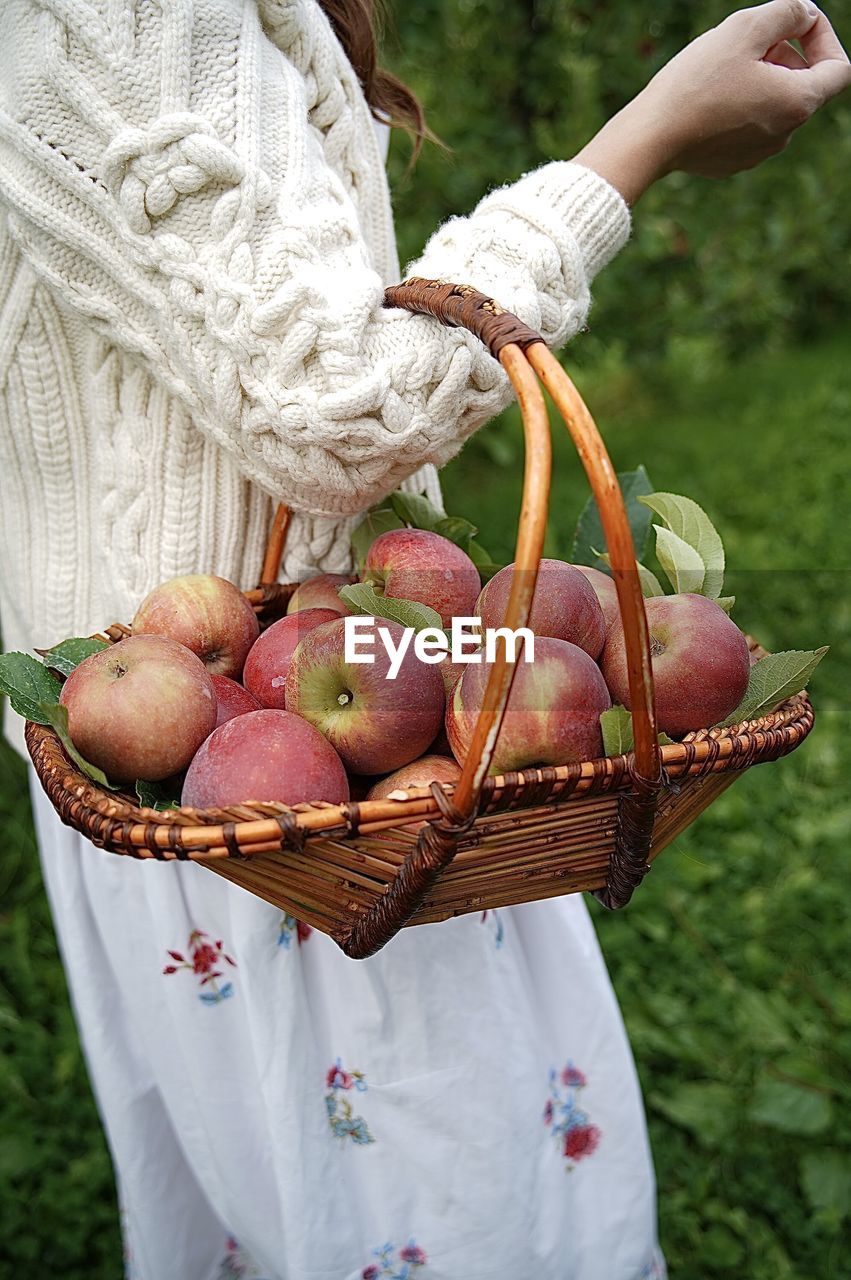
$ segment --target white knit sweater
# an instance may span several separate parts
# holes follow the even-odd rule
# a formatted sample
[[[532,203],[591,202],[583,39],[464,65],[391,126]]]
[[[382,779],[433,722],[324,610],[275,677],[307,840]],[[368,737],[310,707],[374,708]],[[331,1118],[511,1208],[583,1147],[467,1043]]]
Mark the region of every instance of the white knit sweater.
[[[295,512],[282,574],[346,567],[350,517],[401,483],[429,484],[423,464],[443,464],[509,397],[502,369],[470,335],[425,318],[382,309],[382,286],[399,278],[386,177],[371,119],[357,79],[316,0],[1,0],[0,13],[0,618],[6,648],[31,648],[131,617],[141,596],[160,580],[189,571],[213,571],[246,586],[255,583],[275,501],[284,499]],[[629,236],[629,212],[616,192],[588,169],[556,161],[487,196],[470,217],[453,219],[437,231],[411,273],[472,284],[494,296],[557,346],[582,327],[589,307],[589,282]]]

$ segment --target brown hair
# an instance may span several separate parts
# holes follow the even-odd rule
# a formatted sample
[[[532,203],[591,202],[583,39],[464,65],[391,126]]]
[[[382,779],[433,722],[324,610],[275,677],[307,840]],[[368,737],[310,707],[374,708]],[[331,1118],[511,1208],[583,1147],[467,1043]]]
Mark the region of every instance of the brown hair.
[[[430,137],[422,106],[413,92],[394,75],[377,64],[379,22],[384,19],[383,0],[319,0],[359,79],[367,101],[374,115],[389,118],[390,124],[406,129],[413,137],[415,159],[425,139]]]

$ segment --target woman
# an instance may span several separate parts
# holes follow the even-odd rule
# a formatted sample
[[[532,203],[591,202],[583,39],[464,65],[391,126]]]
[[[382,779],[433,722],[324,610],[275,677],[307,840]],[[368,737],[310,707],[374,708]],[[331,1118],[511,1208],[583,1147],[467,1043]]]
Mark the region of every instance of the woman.
[[[129,616],[148,589],[175,574],[209,570],[246,586],[254,581],[274,503],[284,498],[294,512],[282,576],[346,568],[351,517],[400,483],[439,497],[434,470],[508,399],[502,371],[468,334],[381,307],[383,285],[399,278],[379,136],[369,109],[411,112],[410,98],[375,75],[358,0],[8,0],[1,15],[0,294],[2,301],[2,623],[7,647],[28,649]],[[576,896],[405,931],[374,959],[355,965],[328,940],[198,867],[137,864],[102,854],[60,826],[36,784],[33,795],[45,876],[93,1083],[116,1165],[130,1274],[145,1280],[206,1280],[234,1274],[281,1280],[472,1280],[634,1280],[665,1275],[656,1240],[653,1176],[638,1088],[618,1010],[583,903]],[[591,280],[628,239],[629,210],[649,184],[674,168],[722,177],[780,151],[794,128],[850,81],[848,62],[825,17],[803,0],[777,0],[733,15],[682,52],[570,162],[558,160],[487,196],[473,213],[439,228],[411,273],[467,282],[495,296],[558,347],[585,322]]]

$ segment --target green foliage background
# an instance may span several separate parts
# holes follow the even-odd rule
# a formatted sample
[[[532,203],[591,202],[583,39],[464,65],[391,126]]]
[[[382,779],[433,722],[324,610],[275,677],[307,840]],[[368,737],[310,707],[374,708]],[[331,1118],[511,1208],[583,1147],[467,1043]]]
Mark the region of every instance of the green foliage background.
[[[598,280],[591,328],[566,353],[621,470],[646,462],[656,486],[700,500],[725,538],[738,622],[772,648],[833,646],[811,685],[819,719],[810,741],[786,762],[751,771],[663,855],[629,910],[610,917],[592,906],[642,1078],[658,1178],[661,1238],[675,1280],[839,1280],[851,1276],[847,1232],[851,1201],[851,1007],[847,978],[851,913],[851,740],[847,730],[851,700],[851,539],[846,511],[850,411],[851,98],[807,125],[783,157],[722,185],[668,178],[641,201],[631,245]],[[553,157],[567,158],[675,49],[726,11],[717,3],[538,0],[396,0],[391,62],[417,88],[452,155],[429,149],[409,179],[405,141],[395,142],[391,159],[402,260],[414,256],[442,217],[470,209],[485,190]],[[0,743],[0,1280],[60,1274],[68,1280],[119,1280],[121,1253],[109,1160],[84,1070],[37,862],[22,763]],[[512,410],[478,436],[444,475],[448,509],[474,519],[494,556],[510,559],[518,504],[519,427]],[[565,555],[587,489],[568,441],[557,436],[548,554]],[[842,0],[829,10],[839,28],[851,39],[851,3]]]
[[[735,8],[722,0],[631,2],[627,0],[395,0],[390,4],[399,44],[390,41],[391,63],[421,95],[431,126],[452,150],[450,155],[427,147],[413,177],[405,180],[406,147],[394,148],[393,171],[402,262],[412,259],[441,219],[471,209],[485,192],[550,159],[569,159],[679,48]],[[691,180],[673,174],[642,200],[631,247],[598,279],[591,337],[583,341],[584,354],[647,364],[662,355],[678,369],[719,365],[720,359],[824,331],[849,305],[848,270],[851,224],[844,214],[851,204],[851,100],[848,96],[825,109],[798,134],[783,157],[724,183]],[[841,32],[851,28],[850,0],[837,0],[826,8]]]

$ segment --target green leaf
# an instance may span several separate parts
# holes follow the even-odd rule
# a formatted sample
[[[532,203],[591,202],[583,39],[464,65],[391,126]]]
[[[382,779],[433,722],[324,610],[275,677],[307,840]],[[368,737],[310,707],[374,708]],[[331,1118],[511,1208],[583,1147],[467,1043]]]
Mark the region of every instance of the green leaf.
[[[411,494],[400,491],[396,491],[389,496],[389,500],[395,513],[407,525],[428,531],[436,531],[436,525],[447,518],[444,512],[435,507],[425,496],[418,494]]]
[[[116,786],[110,783],[103,771],[89,762],[78,752],[71,739],[68,728],[68,708],[58,703],[43,702],[39,704],[39,711],[44,718],[38,721],[52,727],[59,738],[67,754],[80,770],[98,784],[111,790],[118,790]]]
[[[837,1151],[814,1151],[803,1155],[800,1164],[800,1182],[808,1203],[814,1211],[823,1213],[840,1222],[851,1210],[851,1158]]]
[[[470,545],[478,532],[477,528],[469,521],[462,517],[454,516],[447,516],[437,522],[433,528],[434,532],[454,543],[468,554]]]
[[[80,663],[93,654],[109,647],[109,642],[96,637],[79,637],[68,639],[41,654],[45,666],[54,670],[67,677]]]
[[[721,608],[729,615],[734,607],[736,600],[736,596],[726,596],[722,597],[718,597],[715,602]]]
[[[797,1048],[773,1058],[772,1071],[776,1078],[788,1079],[795,1083],[820,1089],[826,1093],[831,1093],[837,1083],[829,1062],[814,1054],[813,1049],[799,1043]],[[791,1030],[789,1039],[793,1044],[799,1039],[802,1028],[799,1008],[775,990],[772,994],[774,1000],[780,1002],[786,1024]],[[758,1028],[751,1028],[755,1044],[758,1036]],[[765,1042],[759,1041],[759,1047],[764,1050]]]
[[[722,723],[727,726],[733,725],[767,714],[788,698],[804,689],[810,677],[828,650],[828,645],[813,651],[788,651],[764,656],[750,668],[748,687],[742,701],[733,713]]]
[[[140,803],[144,807],[162,811],[181,807],[179,796],[175,796],[175,788],[173,784],[169,786],[169,780],[162,782],[152,782],[140,779],[135,782],[135,791]]]
[[[435,533],[454,543],[469,554],[470,544],[478,532],[477,528],[468,520],[459,516],[448,516],[423,496],[396,491],[390,495],[389,500],[395,513],[406,525]]]
[[[697,554],[705,570],[700,588],[689,588],[696,590],[712,599],[717,599],[723,587],[725,560],[723,544],[715,528],[703,510],[689,498],[664,492],[657,492],[640,497],[638,501],[660,517],[670,533],[690,546]]]
[[[471,540],[469,544],[465,549],[476,567],[483,582],[486,582],[505,566],[493,562],[490,556],[477,541]]]
[[[830,1101],[824,1094],[798,1085],[764,1076],[758,1082],[749,1114],[754,1122],[786,1133],[800,1135],[813,1135],[824,1132],[831,1124],[832,1112]]]
[[[660,565],[677,593],[689,592],[700,594],[705,584],[705,565],[698,551],[678,535],[663,526],[653,525],[657,535],[656,555]]]
[[[0,655],[0,691],[8,696],[13,709],[27,720],[43,724],[50,724],[40,707],[58,703],[61,687],[59,682],[42,663],[30,655],[19,651]]]
[[[736,1109],[735,1095],[730,1087],[719,1082],[688,1081],[675,1085],[667,1094],[655,1093],[650,1095],[649,1100],[652,1107],[663,1114],[675,1124],[693,1133],[700,1142],[711,1147],[722,1145],[733,1126]]]
[[[363,568],[369,549],[379,535],[388,531],[404,527],[403,523],[392,508],[385,505],[379,505],[369,511],[351,533],[351,544],[358,568]]]
[[[362,569],[372,542],[382,533],[407,526],[436,533],[459,546],[474,558],[471,552],[471,546],[478,531],[471,522],[460,516],[448,516],[422,495],[396,491],[366,515],[351,534],[351,542],[358,566]],[[477,554],[489,565],[491,559],[482,548],[477,548]]]
[[[645,566],[637,561],[637,567],[643,596],[646,598],[660,596],[665,594],[664,589],[655,574]]]
[[[652,494],[653,487],[647,472],[643,465],[632,471],[618,473],[618,479],[623,496],[635,546],[636,558],[641,559],[645,553],[650,524],[650,515],[640,504],[641,497]],[[575,531],[571,554],[572,563],[601,568],[594,548],[605,546],[605,539],[596,500],[592,494],[581,512]]]
[[[746,1257],[746,1249],[740,1240],[723,1224],[713,1223],[701,1232],[701,1258],[703,1265],[715,1271],[720,1270],[727,1274],[739,1267]]]
[[[608,757],[626,753],[632,750],[634,745],[632,718],[631,712],[621,705],[617,704],[602,713],[599,718],[602,732],[603,740],[604,755]]]
[[[787,1049],[795,1043],[794,1022],[794,1013],[783,1004],[783,999],[778,991],[767,992],[751,987],[744,987],[738,992],[736,1013],[740,1028],[740,1035],[763,1051]],[[791,1015],[791,1026],[787,1015]]]
[[[419,631],[429,628],[443,629],[443,623],[440,614],[422,603],[389,597],[378,594],[371,583],[363,582],[342,587],[339,591],[340,596],[354,613],[392,621]]]
[[[35,1173],[43,1167],[43,1157],[41,1150],[28,1136],[9,1134],[0,1138],[0,1175],[7,1187],[12,1179],[21,1179],[27,1175]]]
[[[642,593],[645,598],[664,595],[665,591],[655,574],[640,562],[636,562]],[[611,562],[608,552],[602,553],[598,551],[595,553],[603,563],[607,569],[611,570]]]
[[[613,756],[634,750],[634,735],[632,713],[620,704],[616,704],[602,713],[599,717],[602,731],[605,756]],[[657,740],[660,745],[673,745],[673,740],[663,732],[657,734]]]

